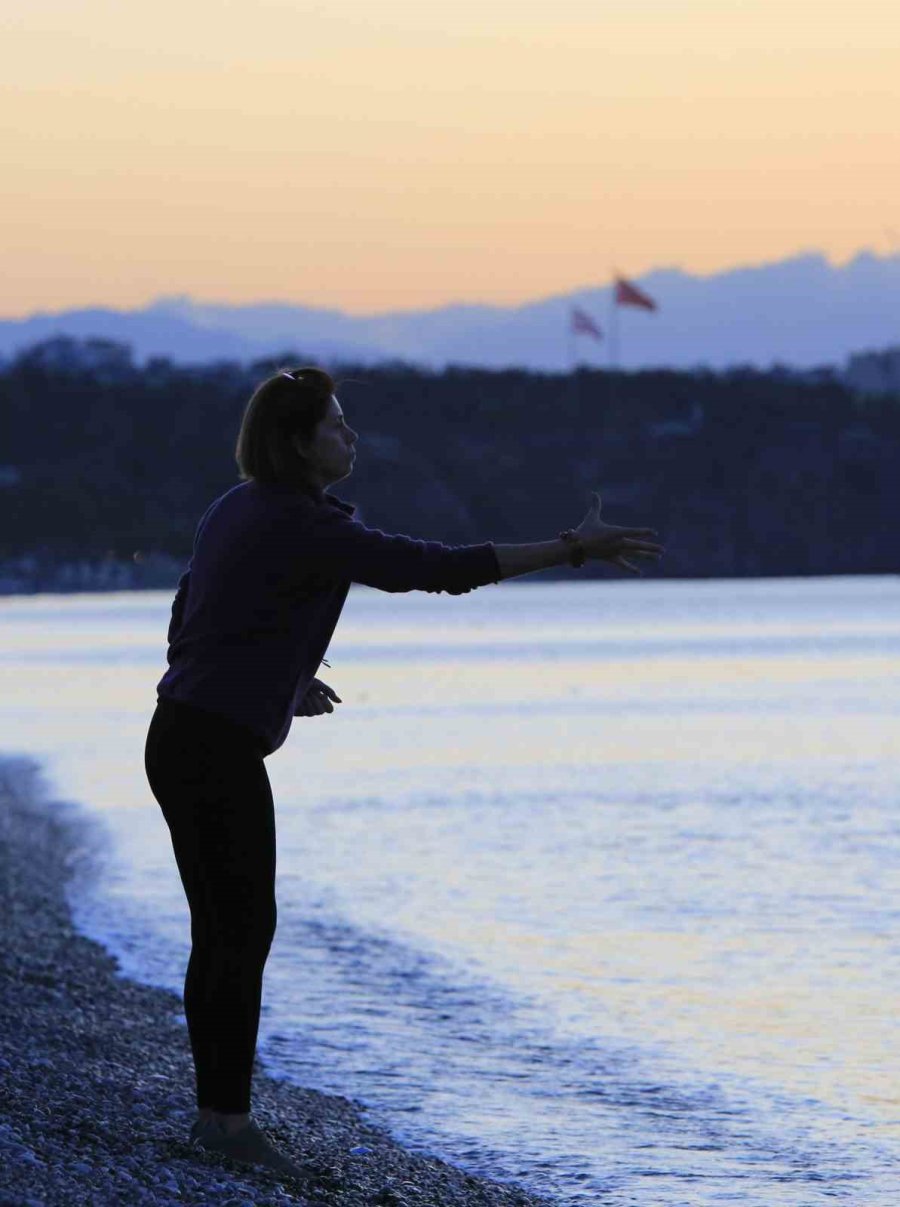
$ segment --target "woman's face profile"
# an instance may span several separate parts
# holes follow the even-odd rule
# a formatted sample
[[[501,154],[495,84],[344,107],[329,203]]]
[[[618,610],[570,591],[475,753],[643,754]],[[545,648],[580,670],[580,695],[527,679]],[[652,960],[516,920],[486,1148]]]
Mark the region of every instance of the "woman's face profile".
[[[304,457],[309,468],[309,476],[323,489],[349,476],[352,471],[355,455],[354,447],[359,435],[347,425],[340,405],[336,397],[332,394],[326,413],[315,429],[311,440],[307,442],[296,441],[297,447]]]

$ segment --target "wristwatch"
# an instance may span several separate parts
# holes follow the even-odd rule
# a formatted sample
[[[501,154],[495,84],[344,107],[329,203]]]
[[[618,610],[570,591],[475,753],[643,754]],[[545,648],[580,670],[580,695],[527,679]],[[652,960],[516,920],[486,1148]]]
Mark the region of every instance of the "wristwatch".
[[[580,539],[572,529],[559,532],[559,539],[567,543],[570,547],[570,564],[576,568],[580,568],[585,563],[586,556],[584,548]]]

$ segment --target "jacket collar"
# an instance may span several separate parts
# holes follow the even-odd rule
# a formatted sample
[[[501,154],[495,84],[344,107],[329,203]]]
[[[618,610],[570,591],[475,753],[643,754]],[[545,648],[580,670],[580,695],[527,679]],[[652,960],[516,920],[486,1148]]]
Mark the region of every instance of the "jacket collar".
[[[309,502],[315,505],[330,505],[351,516],[356,512],[356,505],[349,503],[328,491],[324,491],[319,495],[286,483],[260,483],[256,482],[255,485],[267,491],[283,495],[289,495]]]
[[[355,513],[356,509],[355,505],[345,501],[325,490],[323,499],[347,514],[351,516]]]

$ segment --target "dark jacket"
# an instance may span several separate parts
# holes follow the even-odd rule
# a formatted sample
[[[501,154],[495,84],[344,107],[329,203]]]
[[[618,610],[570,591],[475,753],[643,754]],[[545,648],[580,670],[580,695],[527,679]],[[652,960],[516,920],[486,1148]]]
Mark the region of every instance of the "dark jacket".
[[[355,507],[326,492],[320,500],[291,487],[242,482],[215,500],[199,521],[191,559],[177,586],[168,633],[168,669],[157,686],[158,696],[188,703],[222,715],[254,731],[267,755],[284,743],[297,708],[324,657],[352,581],[393,592],[420,590],[460,594],[500,579],[493,543],[459,547],[382,533],[353,519]]]

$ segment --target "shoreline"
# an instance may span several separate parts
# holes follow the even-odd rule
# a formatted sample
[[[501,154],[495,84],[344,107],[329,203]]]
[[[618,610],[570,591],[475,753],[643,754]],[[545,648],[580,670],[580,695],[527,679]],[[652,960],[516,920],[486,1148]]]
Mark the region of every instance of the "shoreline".
[[[553,1202],[514,1185],[473,1176],[439,1158],[409,1152],[383,1129],[367,1122],[361,1109],[348,1099],[273,1079],[257,1059],[253,1081],[253,1116],[278,1147],[316,1172],[303,1186],[260,1169],[237,1165],[190,1146],[187,1135],[195,1114],[193,1065],[179,996],[123,977],[114,956],[75,929],[66,894],[81,843],[81,823],[73,806],[45,799],[40,768],[35,759],[0,754],[0,879],[5,937],[0,958],[0,1069],[4,1090],[0,1101],[0,1202],[5,1207],[74,1207],[146,1204],[236,1207],[277,1207],[302,1203],[314,1207],[553,1207]]]

